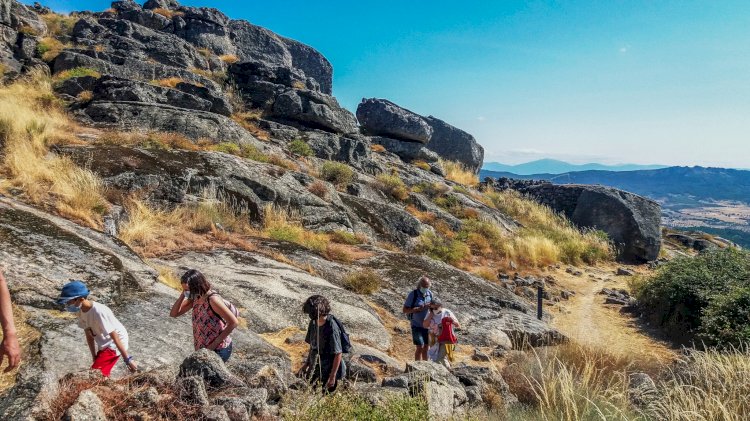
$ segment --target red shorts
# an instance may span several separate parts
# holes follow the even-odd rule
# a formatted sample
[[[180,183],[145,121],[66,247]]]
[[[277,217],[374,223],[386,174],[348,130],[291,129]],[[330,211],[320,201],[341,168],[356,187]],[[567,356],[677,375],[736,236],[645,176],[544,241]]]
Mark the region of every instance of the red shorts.
[[[115,350],[110,348],[103,349],[105,350],[100,350],[97,354],[91,369],[100,369],[104,377],[109,377],[112,369],[118,361],[120,357]]]

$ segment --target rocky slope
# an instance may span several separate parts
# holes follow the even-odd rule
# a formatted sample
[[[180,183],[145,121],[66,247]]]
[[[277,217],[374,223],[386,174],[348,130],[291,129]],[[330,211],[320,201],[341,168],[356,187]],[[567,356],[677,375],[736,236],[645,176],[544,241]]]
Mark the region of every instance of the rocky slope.
[[[457,236],[465,225],[487,224],[508,238],[524,228],[474,190],[448,180],[441,159],[460,162],[473,174],[480,169],[484,151],[472,136],[434,117],[424,117],[382,99],[365,99],[354,115],[341,107],[332,95],[332,65],[315,49],[244,21],[234,20],[215,9],[183,6],[172,0],[117,1],[105,12],[77,12],[60,25],[60,17],[39,6],[31,8],[11,0],[0,0],[0,54],[6,82],[40,71],[51,73],[57,98],[84,129],[74,133],[75,140],[55,145],[51,152],[95,173],[106,187],[110,201],[102,230],[88,228],[23,203],[23,192],[0,199],[0,242],[14,301],[28,314],[27,321],[42,335],[29,346],[15,386],[0,395],[2,419],[45,418],[56,414],[52,404],[60,393],[60,378],[89,366],[81,331],[52,302],[59,289],[70,277],[86,280],[97,300],[111,306],[130,332],[131,348],[148,373],[167,372],[166,381],[149,380],[162,396],[165,383],[189,394],[186,400],[234,419],[277,415],[284,395],[298,382],[290,375],[295,362],[291,354],[265,340],[264,335],[307,326],[299,305],[309,294],[326,294],[356,342],[351,375],[360,379],[354,390],[369,397],[431,390],[430,411],[442,418],[482,404],[482,387],[508,392],[500,375],[488,367],[457,366],[452,372],[429,364],[405,364],[396,347],[409,338],[399,319],[402,301],[423,273],[435,279],[435,292],[463,321],[462,345],[501,355],[511,348],[559,344],[565,337],[537,318],[529,300],[537,280],[519,275],[500,283],[496,267],[491,281],[419,253],[421,235]],[[331,258],[327,252],[286,241],[252,238],[252,247],[232,247],[230,242],[155,254],[148,262],[116,237],[132,219],[124,198],[135,197],[166,210],[204,203],[208,191],[212,199],[227,202],[248,223],[261,226],[275,208],[293,214],[307,232],[342,232],[367,238],[354,258]],[[240,308],[249,325],[235,333],[235,354],[221,383],[209,376],[175,376],[181,363],[198,372],[225,372],[227,368],[206,356],[191,354],[189,319],[168,319],[168,311],[178,292],[160,282],[155,266],[175,274],[193,266],[203,270],[222,293]],[[367,297],[352,291],[346,276],[368,270],[380,279],[379,289]],[[97,407],[96,394],[81,394],[75,408]],[[157,143],[166,132],[180,148]],[[623,235],[623,245],[637,247],[640,240]],[[226,236],[218,222],[209,228]],[[140,141],[123,141],[131,134]],[[139,408],[149,410],[148,398]]]

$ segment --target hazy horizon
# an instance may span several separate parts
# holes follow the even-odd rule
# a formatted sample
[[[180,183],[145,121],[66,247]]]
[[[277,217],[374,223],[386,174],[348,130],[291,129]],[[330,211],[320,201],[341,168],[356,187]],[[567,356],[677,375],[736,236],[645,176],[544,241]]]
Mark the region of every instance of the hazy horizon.
[[[428,3],[383,1],[376,4],[331,1],[326,3],[295,1],[229,3],[216,0],[182,1],[185,5],[215,7],[234,19],[244,19],[315,47],[330,60],[334,68],[334,93],[343,105],[353,112],[362,97],[383,97],[421,114],[433,115],[473,134],[486,150],[485,160],[511,164],[550,157],[579,164],[588,162],[710,166],[750,168],[750,46],[750,2],[646,1],[611,3],[564,1],[547,4],[541,2],[461,3],[442,1]],[[57,10],[103,10],[110,6],[110,1],[55,0],[41,2]]]

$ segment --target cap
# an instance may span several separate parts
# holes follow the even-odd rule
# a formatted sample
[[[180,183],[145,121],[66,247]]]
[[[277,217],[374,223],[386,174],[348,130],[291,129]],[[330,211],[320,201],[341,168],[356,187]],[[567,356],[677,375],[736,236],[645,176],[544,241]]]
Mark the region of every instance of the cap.
[[[69,301],[76,298],[88,296],[90,292],[83,282],[79,280],[74,280],[63,286],[60,296],[57,300],[57,304],[65,304]]]

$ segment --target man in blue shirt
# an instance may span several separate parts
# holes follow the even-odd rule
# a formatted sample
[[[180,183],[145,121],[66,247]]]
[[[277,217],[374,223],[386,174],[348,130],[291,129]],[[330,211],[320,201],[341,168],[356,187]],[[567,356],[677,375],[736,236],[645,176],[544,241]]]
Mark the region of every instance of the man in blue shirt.
[[[427,317],[432,299],[432,292],[430,291],[431,281],[426,276],[422,276],[419,281],[416,289],[410,292],[405,301],[403,311],[411,321],[411,326],[413,342],[416,347],[415,356],[415,360],[427,360],[427,353],[429,346],[429,330],[423,326],[423,320]]]

